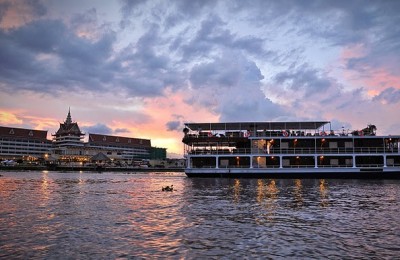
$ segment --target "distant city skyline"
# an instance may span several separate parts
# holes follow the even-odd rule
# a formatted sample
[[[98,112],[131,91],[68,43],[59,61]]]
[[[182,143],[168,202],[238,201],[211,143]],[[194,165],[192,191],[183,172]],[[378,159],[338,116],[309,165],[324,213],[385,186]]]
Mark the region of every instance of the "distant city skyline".
[[[297,1],[244,1],[240,0],[226,1],[152,1],[105,1],[64,1],[54,0],[22,1],[0,0],[0,125],[49,131],[48,135],[56,133],[60,122],[64,122],[70,106],[72,120],[78,123],[83,132],[151,139],[152,145],[167,148],[169,154],[182,154],[183,122],[254,121],[283,121],[330,120],[334,129],[361,129],[370,123],[376,125],[380,134],[400,134],[400,121],[397,114],[400,109],[400,32],[397,25],[400,21],[400,1],[325,1],[319,0]]]

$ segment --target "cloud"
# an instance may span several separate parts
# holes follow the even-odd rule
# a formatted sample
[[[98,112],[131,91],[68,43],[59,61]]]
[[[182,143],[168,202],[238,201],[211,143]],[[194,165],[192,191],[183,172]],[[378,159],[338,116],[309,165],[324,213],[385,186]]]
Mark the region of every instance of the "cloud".
[[[167,2],[160,0],[148,1],[142,0],[107,3],[115,12],[105,10],[103,4],[87,0],[78,7],[72,3],[45,5],[43,1],[22,1],[0,0],[0,96],[13,96],[14,104],[22,104],[27,112],[37,110],[45,102],[58,106],[67,100],[82,111],[82,122],[102,122],[104,132],[122,133],[127,132],[154,137],[164,136],[164,143],[172,143],[183,121],[207,121],[306,120],[334,120],[339,127],[347,122],[383,124],[383,114],[394,118],[398,111],[400,63],[400,28],[392,25],[400,24],[399,1],[327,1],[313,0],[305,1],[283,0],[186,1],[182,0]],[[160,134],[160,129],[169,129]],[[48,127],[48,123],[40,125]]]
[[[117,134],[124,133],[130,133],[130,130],[126,128],[118,128],[113,131]]]
[[[147,2],[146,0],[124,0],[120,1],[122,2],[121,8],[120,10],[124,17],[130,16],[134,14],[139,11],[140,11],[139,7]]]
[[[47,8],[43,4],[43,2],[39,0],[23,1],[0,0],[0,28],[5,29],[9,29],[21,26],[32,21],[40,18],[47,14]]]
[[[278,105],[271,102],[261,90],[261,81],[264,77],[255,63],[240,53],[226,51],[222,56],[211,62],[205,62],[194,67],[191,72],[190,81],[194,92],[192,98],[186,102],[191,103],[198,103],[202,106],[207,107],[216,114],[220,116],[220,121],[241,121],[264,120],[271,120],[275,118],[286,114],[283,108]]]
[[[20,125],[24,122],[19,118],[18,119],[18,115],[15,114],[10,112],[4,111],[0,111],[0,124],[4,126],[6,125],[10,126],[11,125]]]
[[[0,31],[0,43],[5,47],[0,50],[1,55],[5,62],[0,65],[0,79],[3,83],[7,83],[6,88],[13,91],[17,90],[13,86],[19,86],[18,90],[28,90],[45,93],[56,93],[71,90],[79,91],[81,89],[93,90],[101,88],[105,89],[112,79],[112,68],[107,61],[110,56],[111,46],[114,40],[113,33],[105,34],[98,40],[93,42],[89,40],[78,37],[70,31],[61,21],[53,20],[42,20],[28,24],[17,29],[9,30],[8,32]]]
[[[103,30],[109,26],[102,24],[99,27],[99,21],[97,15],[97,10],[94,8],[92,8],[83,13],[78,13],[73,15],[69,23],[71,28],[75,33],[78,37],[86,38],[91,40],[95,40],[101,36]]]
[[[88,133],[98,134],[102,134],[109,135],[113,133],[113,130],[105,124],[99,123],[94,125],[82,127],[82,129],[86,131]]]
[[[387,88],[373,98],[374,101],[380,101],[389,104],[395,104],[400,102],[400,89],[396,89],[392,87],[388,87],[390,88]]]
[[[274,83],[285,88],[289,93],[294,92],[299,93],[303,93],[303,95],[297,95],[298,100],[305,95],[309,96],[317,93],[325,92],[332,84],[328,77],[325,75],[319,75],[322,73],[312,68],[310,68],[306,65],[305,65],[298,68],[294,68],[289,71],[285,71],[277,73],[274,77]]]
[[[166,123],[167,131],[173,131],[182,129],[182,123],[179,121],[170,121]]]
[[[175,45],[181,43],[180,49],[183,53],[183,60],[198,58],[211,58],[208,56],[215,54],[227,48],[234,50],[239,50],[247,52],[251,54],[262,56],[269,55],[271,54],[264,49],[264,41],[265,39],[251,35],[240,36],[233,33],[228,27],[228,23],[223,21],[221,17],[217,15],[211,15],[202,20],[201,25],[194,36],[187,39],[176,39],[173,49],[179,48]]]
[[[198,16],[199,15],[203,13],[208,13],[213,10],[216,6],[217,5],[217,1],[211,0],[194,0],[190,1],[182,0],[178,0],[177,2],[176,0],[177,6],[177,12],[184,14],[188,17]]]

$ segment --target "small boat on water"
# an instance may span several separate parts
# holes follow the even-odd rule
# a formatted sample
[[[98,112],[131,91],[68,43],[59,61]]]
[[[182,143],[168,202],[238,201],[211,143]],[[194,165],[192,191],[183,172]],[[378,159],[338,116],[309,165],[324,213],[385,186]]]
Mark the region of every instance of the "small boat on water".
[[[162,191],[173,191],[174,190],[173,185],[170,186],[162,187]]]
[[[400,135],[389,135],[377,136],[375,124],[358,131],[335,131],[331,129],[331,123],[327,121],[301,122],[255,122],[199,123],[186,123],[183,131],[184,155],[186,159],[185,173],[189,177],[242,177],[257,178],[261,177],[272,178],[341,178],[366,179],[370,178],[381,179],[400,179]]]

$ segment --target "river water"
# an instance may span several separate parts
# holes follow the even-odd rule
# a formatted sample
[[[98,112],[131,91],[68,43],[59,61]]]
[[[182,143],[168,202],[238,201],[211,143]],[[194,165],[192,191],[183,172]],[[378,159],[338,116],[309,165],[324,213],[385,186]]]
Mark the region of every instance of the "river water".
[[[182,173],[120,173],[34,172],[0,172],[0,225],[0,258],[93,259],[156,259],[160,258],[177,259],[272,259],[327,258],[331,259],[368,258],[393,259],[400,257],[400,180],[282,180],[260,179],[218,179],[188,178]],[[162,192],[162,186],[174,185],[175,192]]]

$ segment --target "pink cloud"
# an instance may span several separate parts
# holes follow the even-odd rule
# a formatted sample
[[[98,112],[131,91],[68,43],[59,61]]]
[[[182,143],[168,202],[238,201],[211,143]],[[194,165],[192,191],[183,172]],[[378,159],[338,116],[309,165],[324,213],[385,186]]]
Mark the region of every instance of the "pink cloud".
[[[357,63],[357,69],[347,69],[343,71],[343,75],[346,80],[351,83],[354,83],[354,85],[365,88],[367,92],[367,96],[370,98],[380,94],[381,92],[390,87],[397,89],[400,89],[400,76],[394,75],[388,70],[384,67],[380,66],[372,67],[371,64],[363,63]],[[357,44],[359,45],[349,46],[343,49],[340,59],[340,64],[346,64],[352,59],[361,59],[366,55],[368,51],[366,47],[361,44]]]
[[[0,22],[0,29],[9,29],[19,27],[24,25],[36,19],[45,11],[42,6],[38,3],[27,1],[0,0],[0,4],[4,5],[6,10]]]
[[[18,114],[13,111],[9,111],[1,110],[0,113],[0,125],[6,126],[15,125],[20,125],[24,122],[23,121],[19,116]]]
[[[183,135],[181,131],[168,131],[166,126],[169,121],[177,120],[177,116],[183,122],[195,121],[204,122],[214,122],[218,121],[218,115],[213,114],[204,107],[193,106],[184,102],[185,94],[182,92],[173,93],[169,91],[166,96],[154,98],[145,100],[143,110],[153,119],[140,124],[126,120],[114,120],[109,124],[113,129],[118,128],[123,128],[128,129],[132,137],[152,139],[152,146],[168,148],[168,152],[175,153],[182,153],[182,144],[181,140]]]

